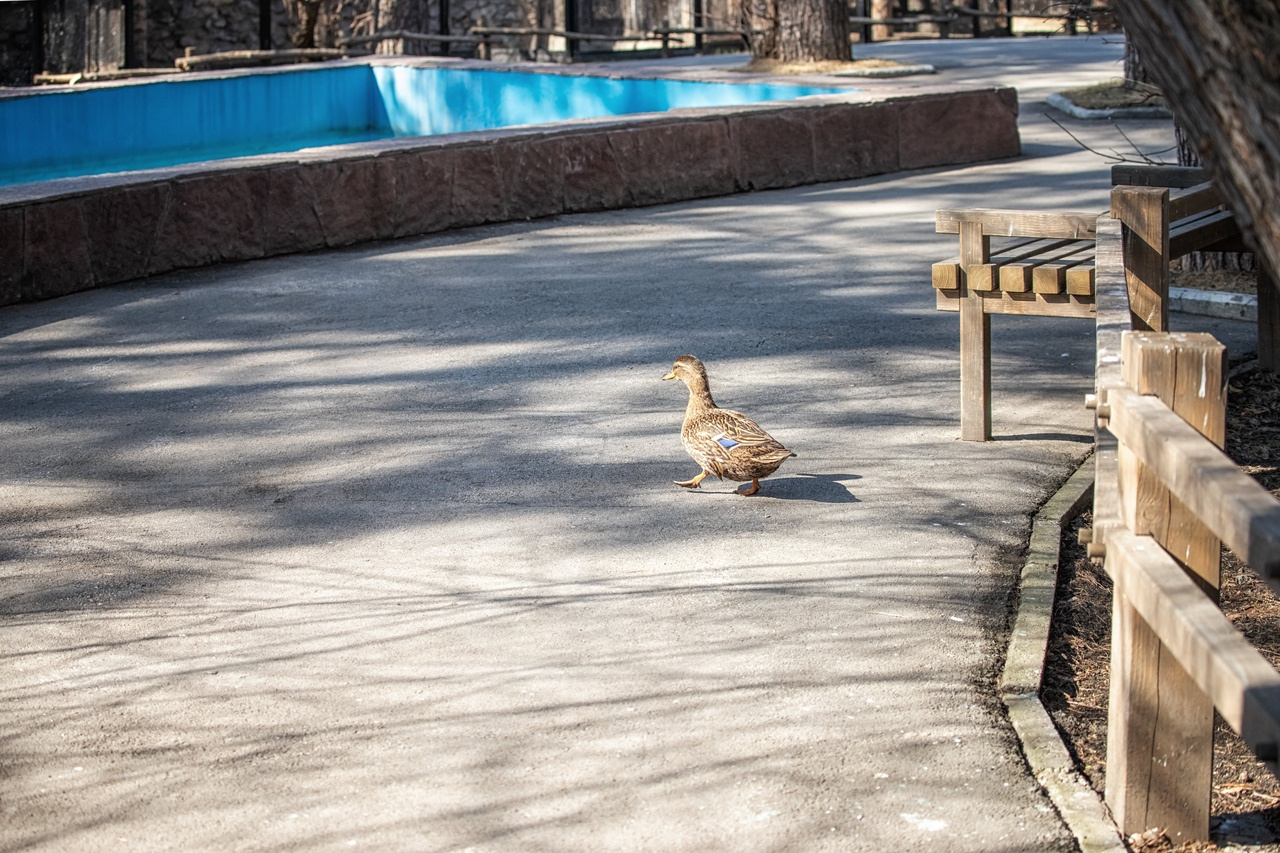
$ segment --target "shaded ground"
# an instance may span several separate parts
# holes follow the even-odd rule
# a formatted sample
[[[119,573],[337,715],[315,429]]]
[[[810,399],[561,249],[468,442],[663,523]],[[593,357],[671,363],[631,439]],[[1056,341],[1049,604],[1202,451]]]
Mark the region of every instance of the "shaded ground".
[[[1086,513],[1064,534],[1062,567],[1042,697],[1082,771],[1100,793],[1106,785],[1106,728],[1110,642],[1111,583],[1100,566],[1092,564],[1076,541],[1077,531],[1092,522]],[[1247,848],[1256,851],[1280,851],[1280,782],[1253,756],[1241,739],[1218,718],[1216,723],[1212,809],[1212,837],[1217,844],[1182,846],[1181,851]],[[1274,494],[1280,495],[1280,379],[1275,374],[1255,370],[1242,372],[1229,382],[1227,453]],[[1222,566],[1222,606],[1229,619],[1273,665],[1280,664],[1280,601],[1258,577],[1225,548]],[[1148,837],[1133,845],[1135,849],[1172,850],[1166,839]]]

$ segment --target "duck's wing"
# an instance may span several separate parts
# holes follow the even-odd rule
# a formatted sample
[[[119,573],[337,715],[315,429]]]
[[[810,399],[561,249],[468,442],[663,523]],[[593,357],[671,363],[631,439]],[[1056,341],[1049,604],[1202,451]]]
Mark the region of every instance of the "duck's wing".
[[[782,446],[750,418],[739,412],[728,410],[718,410],[709,414],[699,426],[699,433],[709,440],[714,441],[728,451],[737,446],[757,447],[767,445]]]

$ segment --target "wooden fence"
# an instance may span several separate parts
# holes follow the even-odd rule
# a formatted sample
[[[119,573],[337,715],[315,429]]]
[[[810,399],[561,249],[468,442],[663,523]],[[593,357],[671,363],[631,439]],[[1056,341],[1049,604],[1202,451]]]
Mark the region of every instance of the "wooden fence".
[[[1280,589],[1280,503],[1221,452],[1225,429],[1226,353],[1210,335],[1133,330],[1124,254],[1136,239],[1119,220],[1099,216],[1096,232],[1096,314],[1097,330],[1095,507],[1089,554],[1101,559],[1115,583],[1109,712],[1106,801],[1122,833],[1129,834],[1162,827],[1174,843],[1208,839],[1214,708],[1275,773],[1280,749],[1280,675],[1236,630],[1217,607],[1221,542],[1227,545],[1275,589]]]

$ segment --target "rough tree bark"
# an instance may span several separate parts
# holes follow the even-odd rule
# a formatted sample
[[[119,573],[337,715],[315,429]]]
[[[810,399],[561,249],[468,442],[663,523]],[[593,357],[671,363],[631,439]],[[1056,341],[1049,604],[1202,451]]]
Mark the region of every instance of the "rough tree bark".
[[[1207,169],[1219,183],[1247,241],[1271,270],[1280,270],[1280,85],[1280,49],[1280,4],[1274,0],[1117,0],[1114,8],[1128,36],[1134,42],[1150,75],[1164,92],[1178,123],[1187,131]]]
[[[756,58],[792,62],[835,60],[844,61],[851,59],[848,0],[746,0],[742,5],[749,26],[755,33],[753,40],[753,53]]]

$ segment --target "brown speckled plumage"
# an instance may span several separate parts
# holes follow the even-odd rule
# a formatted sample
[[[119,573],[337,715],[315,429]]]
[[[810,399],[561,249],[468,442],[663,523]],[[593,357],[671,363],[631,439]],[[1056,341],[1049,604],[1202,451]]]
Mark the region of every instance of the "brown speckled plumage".
[[[688,488],[697,488],[705,477],[711,475],[740,482],[752,482],[748,490],[739,490],[739,494],[752,495],[759,489],[759,480],[775,472],[784,460],[797,455],[768,434],[751,419],[740,412],[718,408],[711,395],[705,367],[695,356],[683,355],[675,361],[672,371],[662,378],[682,380],[690,393],[680,437],[684,447],[701,468],[700,474],[691,479],[676,484]]]

